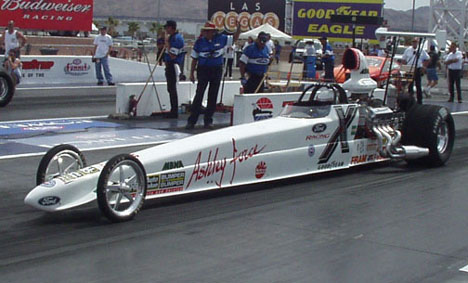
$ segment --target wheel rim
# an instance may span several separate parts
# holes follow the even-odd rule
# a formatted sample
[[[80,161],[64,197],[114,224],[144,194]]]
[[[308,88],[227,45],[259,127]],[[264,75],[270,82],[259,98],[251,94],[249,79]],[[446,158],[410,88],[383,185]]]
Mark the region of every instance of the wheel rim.
[[[449,132],[447,123],[444,121],[442,121],[439,127],[437,135],[437,149],[439,153],[444,153],[448,147],[449,141]]]
[[[127,217],[134,213],[139,207],[144,198],[145,175],[140,166],[134,160],[123,160],[116,165],[110,173],[108,179],[106,187],[104,188],[105,192],[107,207],[115,214],[120,217]]]
[[[79,154],[71,150],[64,150],[55,155],[51,160],[47,167],[45,173],[44,182],[50,181],[55,178],[69,173],[74,172],[84,167],[84,163],[82,159]]]
[[[0,100],[2,100],[7,96],[8,92],[8,84],[7,80],[3,77],[0,77]]]

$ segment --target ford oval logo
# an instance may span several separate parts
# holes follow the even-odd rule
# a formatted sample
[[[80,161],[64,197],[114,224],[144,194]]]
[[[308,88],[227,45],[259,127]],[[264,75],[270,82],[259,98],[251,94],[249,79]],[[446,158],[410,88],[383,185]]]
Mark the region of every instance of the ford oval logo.
[[[38,203],[43,206],[51,206],[56,205],[60,202],[60,198],[55,196],[46,196],[48,197],[44,197],[40,199],[39,199]]]
[[[326,131],[327,127],[326,124],[322,123],[318,124],[317,124],[313,126],[312,131],[315,133],[321,133],[325,131]]]
[[[72,63],[75,65],[80,65],[82,63],[81,59],[74,59]]]

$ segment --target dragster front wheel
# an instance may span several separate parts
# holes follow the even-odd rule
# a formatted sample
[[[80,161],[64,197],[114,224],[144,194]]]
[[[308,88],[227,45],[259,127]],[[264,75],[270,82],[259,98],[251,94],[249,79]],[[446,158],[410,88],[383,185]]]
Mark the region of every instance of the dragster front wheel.
[[[131,220],[140,210],[144,203],[147,187],[147,182],[145,169],[139,160],[134,156],[127,154],[120,154],[109,160],[104,167],[99,177],[97,188],[97,198],[99,207],[102,213],[112,222],[121,222]]]
[[[64,144],[53,147],[49,150],[43,157],[40,162],[37,172],[36,177],[36,184],[39,185],[45,182],[47,182],[55,178],[59,177],[86,167],[86,161],[84,156],[80,150],[73,146],[68,144]]]

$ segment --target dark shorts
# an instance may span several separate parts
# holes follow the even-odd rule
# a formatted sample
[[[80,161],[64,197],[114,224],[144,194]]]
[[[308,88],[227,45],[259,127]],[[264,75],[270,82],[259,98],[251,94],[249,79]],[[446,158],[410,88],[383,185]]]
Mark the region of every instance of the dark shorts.
[[[427,79],[431,81],[438,81],[438,77],[437,72],[435,68],[434,69],[430,68],[432,69],[427,69],[426,71],[427,75]]]

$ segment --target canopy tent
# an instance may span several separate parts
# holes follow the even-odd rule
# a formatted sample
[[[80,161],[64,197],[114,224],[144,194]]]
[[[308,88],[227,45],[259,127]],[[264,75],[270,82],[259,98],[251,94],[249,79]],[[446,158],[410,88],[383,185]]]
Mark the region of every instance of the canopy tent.
[[[293,41],[292,37],[284,33],[267,23],[265,23],[265,24],[246,32],[240,34],[239,38],[242,39],[248,39],[248,37],[252,37],[255,40],[260,32],[270,33],[272,39],[274,40],[285,41]]]

